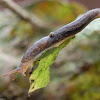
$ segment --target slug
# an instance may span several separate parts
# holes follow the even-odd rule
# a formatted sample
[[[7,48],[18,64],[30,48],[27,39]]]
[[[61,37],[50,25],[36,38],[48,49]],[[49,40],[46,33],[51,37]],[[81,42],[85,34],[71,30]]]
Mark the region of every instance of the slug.
[[[24,76],[25,76],[25,73],[30,66],[32,66],[33,62],[46,50],[57,46],[61,44],[64,40],[74,35],[79,32],[87,26],[90,22],[96,18],[100,17],[100,8],[96,8],[96,9],[91,10],[82,15],[81,17],[70,23],[60,28],[54,32],[51,32],[50,35],[49,35],[45,37],[44,37],[36,42],[27,50],[22,59],[21,62],[20,66],[16,69],[2,76],[12,75],[11,74],[15,73],[14,78],[13,76],[13,80],[14,80],[16,76],[19,72]]]

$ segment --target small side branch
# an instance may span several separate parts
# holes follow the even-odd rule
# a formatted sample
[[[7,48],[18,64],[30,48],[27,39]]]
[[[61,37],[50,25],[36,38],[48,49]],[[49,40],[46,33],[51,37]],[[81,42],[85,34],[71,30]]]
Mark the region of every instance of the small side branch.
[[[34,14],[32,14],[28,13],[25,9],[22,8],[13,1],[11,0],[0,0],[0,4],[1,3],[8,8],[18,15],[19,17],[27,21],[33,25],[34,26],[36,26],[42,28],[46,28],[47,27],[47,23],[44,22],[40,19]]]

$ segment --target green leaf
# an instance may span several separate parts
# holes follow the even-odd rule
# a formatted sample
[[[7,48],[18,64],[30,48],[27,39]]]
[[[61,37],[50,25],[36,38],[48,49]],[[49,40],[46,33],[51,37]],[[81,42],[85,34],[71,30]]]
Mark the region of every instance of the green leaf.
[[[34,64],[36,68],[35,70],[31,75],[29,81],[30,79],[31,86],[30,84],[29,94],[38,89],[45,87],[48,83],[50,81],[49,68],[50,65],[53,64],[53,63],[58,55],[62,48],[67,47],[65,46],[69,44],[68,43],[75,37],[72,37],[68,39],[58,46],[58,47],[50,49],[51,50],[47,50],[38,58],[37,59],[34,63]]]

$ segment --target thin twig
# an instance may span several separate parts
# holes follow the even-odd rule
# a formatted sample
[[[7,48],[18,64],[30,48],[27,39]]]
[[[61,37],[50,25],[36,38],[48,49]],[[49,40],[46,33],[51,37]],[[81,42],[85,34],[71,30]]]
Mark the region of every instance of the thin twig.
[[[28,13],[25,9],[22,8],[13,1],[11,0],[0,0],[0,4],[1,3],[6,7],[13,11],[15,13],[21,18],[27,21],[33,25],[34,26],[36,26],[42,28],[46,28],[48,26],[47,23],[44,22],[40,19],[34,14],[32,14]]]

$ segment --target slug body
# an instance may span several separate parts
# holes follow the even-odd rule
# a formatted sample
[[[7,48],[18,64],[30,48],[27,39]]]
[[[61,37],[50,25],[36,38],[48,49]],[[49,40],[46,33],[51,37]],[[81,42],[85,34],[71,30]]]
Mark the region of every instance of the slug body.
[[[50,35],[43,38],[33,44],[26,52],[21,61],[21,62],[20,66],[16,69],[10,72],[9,73],[4,75],[4,76],[11,75],[9,74],[15,73],[14,78],[13,76],[13,80],[19,72],[23,73],[21,74],[25,76],[25,73],[30,66],[32,66],[32,64],[36,59],[38,57],[46,50],[50,48],[54,47],[58,44],[60,45],[62,42],[63,41],[68,38],[74,35],[79,32],[87,26],[90,22],[96,18],[100,17],[100,8],[96,8],[98,9],[94,9],[89,11],[83,15],[79,18],[72,22],[62,27],[54,32],[53,31],[51,35],[51,32]]]

